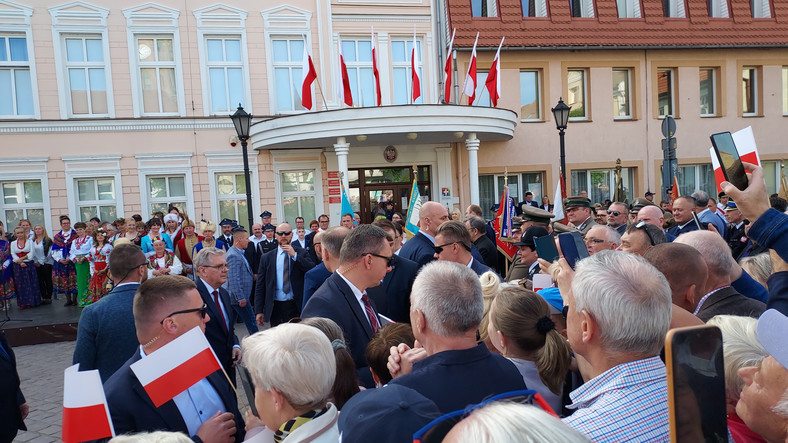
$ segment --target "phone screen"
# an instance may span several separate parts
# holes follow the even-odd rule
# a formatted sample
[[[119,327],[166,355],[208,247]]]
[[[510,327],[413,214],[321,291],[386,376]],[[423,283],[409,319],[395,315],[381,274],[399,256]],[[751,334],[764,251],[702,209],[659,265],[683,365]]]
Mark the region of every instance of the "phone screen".
[[[589,256],[587,248],[580,233],[578,232],[571,232],[569,233],[562,233],[558,236],[561,249],[563,256],[567,261],[570,266],[574,269],[578,261]]]
[[[535,247],[538,257],[543,259],[551,263],[559,258],[559,254],[557,249],[555,243],[554,237],[550,235],[544,236],[534,238]]]
[[[727,442],[727,433],[726,404],[722,336],[719,328],[712,326],[701,326],[669,330],[666,342],[666,352],[670,413],[671,442],[690,442]]]
[[[748,185],[747,177],[730,131],[711,135],[711,140],[716,152],[722,168],[725,179],[741,190],[746,189]]]

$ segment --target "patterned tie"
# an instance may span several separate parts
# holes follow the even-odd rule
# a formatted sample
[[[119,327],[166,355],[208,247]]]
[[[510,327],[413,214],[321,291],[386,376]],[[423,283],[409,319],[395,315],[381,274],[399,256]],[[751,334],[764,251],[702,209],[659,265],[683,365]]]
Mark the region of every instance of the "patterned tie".
[[[291,292],[290,275],[290,257],[287,252],[283,252],[284,258],[283,267],[282,286],[282,290],[285,294],[289,294]]]
[[[377,317],[370,303],[366,291],[362,295],[361,299],[364,305],[365,310],[368,318],[372,327],[373,333],[377,332],[380,327]]]
[[[222,310],[221,303],[219,297],[219,292],[218,290],[214,290],[212,294],[213,296],[216,307],[220,315],[222,321],[221,322],[224,331],[227,333],[228,331],[226,320],[226,319]]]

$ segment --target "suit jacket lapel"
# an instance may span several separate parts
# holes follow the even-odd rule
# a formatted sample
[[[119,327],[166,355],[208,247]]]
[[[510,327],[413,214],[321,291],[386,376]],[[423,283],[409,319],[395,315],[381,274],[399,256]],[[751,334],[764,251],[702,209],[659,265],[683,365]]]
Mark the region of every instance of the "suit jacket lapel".
[[[350,307],[356,319],[362,326],[367,335],[368,339],[372,337],[373,333],[370,323],[365,311],[361,307],[351,288],[347,284],[338,274],[334,273],[334,278],[336,278],[339,289]]]
[[[149,396],[132,371],[131,375],[133,379],[132,381],[134,390],[147,405],[154,410],[162,419],[166,423],[168,428],[174,430],[186,430],[187,427],[178,409],[173,400],[171,400],[156,408],[152,402]],[[135,355],[132,363],[140,360],[141,358],[138,350]]]
[[[200,278],[197,278],[197,282],[198,290],[204,298],[204,302],[205,302],[208,308],[208,312],[213,322],[214,321],[220,321],[224,316],[219,312],[215,302],[212,294],[208,292],[208,288],[205,286]],[[221,288],[219,290],[220,298],[225,304],[225,306],[229,306],[229,301],[226,299],[228,298],[225,291],[224,294]],[[223,330],[225,328],[220,328]]]

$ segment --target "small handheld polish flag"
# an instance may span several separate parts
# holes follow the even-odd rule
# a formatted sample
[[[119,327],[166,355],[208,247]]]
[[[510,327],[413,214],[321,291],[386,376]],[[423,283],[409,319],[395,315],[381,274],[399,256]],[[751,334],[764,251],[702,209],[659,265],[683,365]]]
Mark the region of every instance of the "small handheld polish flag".
[[[75,364],[64,371],[63,410],[61,439],[66,443],[74,443],[116,436],[110,417],[106,399],[98,370],[92,370],[79,372],[79,364]]]

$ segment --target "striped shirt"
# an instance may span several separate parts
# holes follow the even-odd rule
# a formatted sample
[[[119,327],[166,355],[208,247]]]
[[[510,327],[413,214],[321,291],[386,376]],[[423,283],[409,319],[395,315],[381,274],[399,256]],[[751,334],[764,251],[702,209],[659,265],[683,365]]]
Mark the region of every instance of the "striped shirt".
[[[587,435],[595,442],[615,442],[619,441],[642,442],[669,441],[669,421],[667,392],[666,369],[659,357],[655,357],[644,359],[618,365],[589,381],[571,393],[570,397],[573,402],[568,408],[577,410],[574,414],[562,420],[573,428]]]

